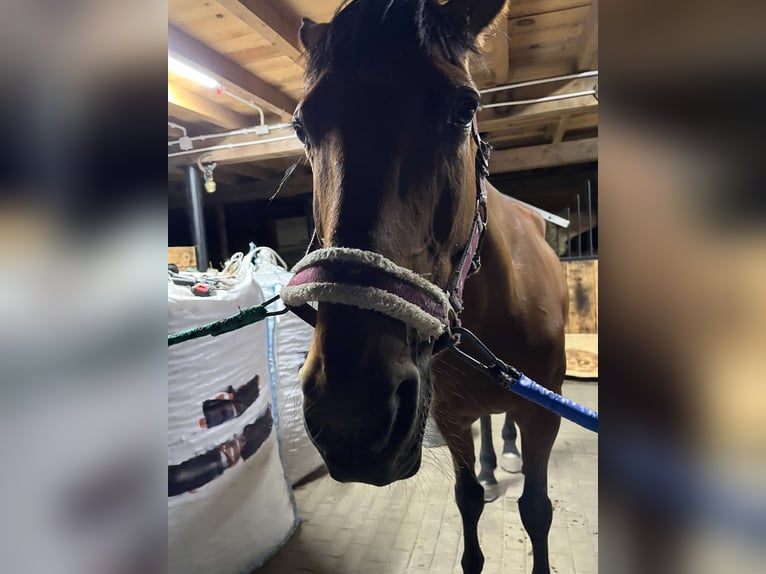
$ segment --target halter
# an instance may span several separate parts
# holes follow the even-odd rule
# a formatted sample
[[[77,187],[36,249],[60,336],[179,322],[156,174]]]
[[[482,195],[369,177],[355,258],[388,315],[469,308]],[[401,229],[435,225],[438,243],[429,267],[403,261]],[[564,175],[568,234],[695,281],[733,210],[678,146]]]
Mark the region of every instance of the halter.
[[[437,338],[459,324],[458,315],[463,309],[463,292],[465,281],[479,270],[481,246],[486,233],[487,214],[485,180],[488,175],[489,145],[480,138],[475,116],[471,130],[473,139],[477,146],[476,161],[476,207],[470,236],[459,261],[451,273],[446,290],[377,253],[358,249],[336,247],[313,249],[313,239],[306,256],[295,265],[293,277],[280,293],[285,304],[310,323],[313,311],[305,305],[310,301],[344,304],[376,311],[401,321],[414,328],[425,338]]]

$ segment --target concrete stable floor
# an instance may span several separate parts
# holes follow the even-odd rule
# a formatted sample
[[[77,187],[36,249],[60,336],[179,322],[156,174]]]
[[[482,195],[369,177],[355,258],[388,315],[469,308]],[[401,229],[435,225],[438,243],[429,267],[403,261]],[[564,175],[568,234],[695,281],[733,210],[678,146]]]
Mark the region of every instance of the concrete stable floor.
[[[283,549],[260,570],[259,574],[313,573],[318,574],[396,574],[401,573],[462,574],[460,563],[463,545],[460,515],[454,501],[451,459],[446,447],[424,450],[423,465],[416,477],[381,488],[358,484],[340,484],[326,475],[294,490],[303,521],[301,527]],[[597,504],[597,435],[564,420],[552,453],[549,468],[549,495],[553,503],[554,515],[549,539],[551,571],[560,574],[593,574],[597,572],[598,519]],[[523,475],[507,473],[498,468],[495,473],[503,495],[486,505],[479,524],[479,535],[485,558],[484,574],[531,573],[531,545],[520,521],[516,502],[522,491]],[[597,384],[567,381],[564,386],[564,395],[593,409],[598,407]],[[502,452],[501,430],[504,416],[493,416],[493,435],[496,453]],[[479,438],[477,421],[474,432],[478,460]]]

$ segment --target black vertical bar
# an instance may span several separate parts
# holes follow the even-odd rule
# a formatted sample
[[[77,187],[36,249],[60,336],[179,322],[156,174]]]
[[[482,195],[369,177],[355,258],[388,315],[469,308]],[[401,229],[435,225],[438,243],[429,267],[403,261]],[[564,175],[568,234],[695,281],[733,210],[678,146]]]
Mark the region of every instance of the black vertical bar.
[[[560,226],[556,225],[556,233],[555,237],[556,253],[557,256],[562,256],[557,252],[560,248]]]
[[[570,207],[567,207],[567,220],[569,221],[569,225],[567,227],[567,257],[571,257],[571,211]]]
[[[578,237],[577,235],[578,243],[578,256],[582,256],[582,235],[583,235],[581,227],[581,209],[580,196],[579,192],[576,196],[577,221],[577,225]]]
[[[214,213],[216,217],[220,254],[220,261],[223,262],[227,261],[229,257],[229,247],[225,208],[224,204],[216,204]]]
[[[204,218],[202,192],[200,184],[200,175],[195,165],[189,165],[187,168],[187,189],[191,210],[191,217],[192,237],[196,247],[197,269],[200,271],[207,271],[208,265],[208,258]]]
[[[589,178],[586,180],[587,186],[587,199],[588,217],[588,221],[589,247],[589,251],[590,255],[594,255],[593,234],[592,202],[591,199],[591,182]]]

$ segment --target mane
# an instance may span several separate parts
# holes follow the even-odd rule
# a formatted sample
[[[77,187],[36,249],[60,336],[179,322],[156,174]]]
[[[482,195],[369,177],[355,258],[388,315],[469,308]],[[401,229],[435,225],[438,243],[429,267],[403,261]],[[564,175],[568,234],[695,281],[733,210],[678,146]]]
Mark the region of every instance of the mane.
[[[344,0],[333,17],[328,32],[308,55],[307,73],[310,77],[331,66],[348,67],[354,68],[365,62],[375,62],[394,53],[403,55],[417,53],[430,57],[440,57],[457,66],[467,53],[478,53],[475,39],[468,31],[466,26],[461,26],[447,17],[442,7],[434,0]]]

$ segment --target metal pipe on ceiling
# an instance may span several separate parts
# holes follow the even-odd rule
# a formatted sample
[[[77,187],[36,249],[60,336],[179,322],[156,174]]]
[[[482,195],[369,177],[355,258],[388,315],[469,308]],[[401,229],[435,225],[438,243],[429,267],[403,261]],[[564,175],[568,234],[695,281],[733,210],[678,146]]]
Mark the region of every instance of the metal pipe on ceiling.
[[[236,94],[224,86],[219,83],[217,90],[242,103],[251,107],[255,109],[259,112],[260,122],[261,127],[265,125],[265,119],[264,112],[262,108],[253,102]]]
[[[237,148],[276,142],[289,140],[298,138],[295,134],[288,135],[245,142],[240,142],[228,144],[222,144],[215,146],[210,146],[206,148],[202,148],[178,152],[168,154],[168,158],[176,157],[213,151],[228,149],[233,149]]]
[[[187,138],[189,142],[207,140],[239,135],[245,135],[255,133],[261,133],[263,126],[256,126],[254,127],[244,128],[230,131],[211,134],[208,134]],[[266,127],[269,132],[275,130],[289,128],[293,125],[289,123],[281,123],[272,125]],[[168,146],[180,144],[180,138],[179,140],[169,141]]]
[[[183,138],[187,136],[187,129],[183,126],[179,124],[169,121],[168,122],[168,126],[175,129],[181,130],[183,134]],[[169,144],[170,146],[170,141]]]
[[[529,99],[503,102],[499,102],[483,105],[482,104],[481,109],[485,109],[521,105],[525,105],[544,102],[568,99],[578,97],[597,94],[595,90],[587,90],[585,91],[575,92]]]
[[[480,90],[480,94],[485,94],[508,90],[535,85],[565,80],[591,77],[598,76],[598,70],[592,71],[570,74],[547,78],[502,85]]]

